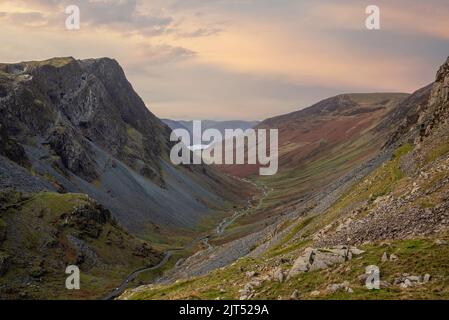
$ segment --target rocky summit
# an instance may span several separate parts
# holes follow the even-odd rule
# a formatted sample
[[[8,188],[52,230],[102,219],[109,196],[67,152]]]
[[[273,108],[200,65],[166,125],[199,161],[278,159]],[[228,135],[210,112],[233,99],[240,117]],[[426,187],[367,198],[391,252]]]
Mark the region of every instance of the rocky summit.
[[[107,206],[117,220],[131,231],[142,234],[155,224],[177,227],[192,227],[211,212],[205,202],[218,208],[223,207],[228,200],[238,200],[239,196],[232,188],[234,182],[211,168],[185,167],[173,167],[168,158],[170,147],[170,129],[150,112],[127,80],[122,69],[116,61],[109,58],[81,60],[70,58],[55,58],[46,61],[0,64],[0,107],[1,149],[0,174],[2,187],[13,187],[22,191],[48,191],[85,193]],[[23,166],[33,171],[26,179]]]

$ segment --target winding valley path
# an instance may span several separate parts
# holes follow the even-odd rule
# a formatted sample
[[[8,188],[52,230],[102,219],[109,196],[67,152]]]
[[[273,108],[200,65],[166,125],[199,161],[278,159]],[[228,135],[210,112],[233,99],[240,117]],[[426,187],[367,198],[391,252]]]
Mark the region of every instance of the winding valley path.
[[[233,215],[225,218],[218,224],[213,233],[208,235],[197,238],[183,247],[178,249],[172,249],[165,251],[163,259],[156,265],[149,267],[144,267],[136,270],[129,274],[120,285],[102,299],[103,300],[109,300],[114,299],[122,294],[128,287],[129,283],[136,279],[141,274],[148,271],[153,271],[162,268],[167,263],[174,253],[191,248],[201,242],[206,246],[206,250],[213,249],[212,245],[209,243],[209,239],[214,235],[220,235],[224,233],[226,229],[236,220],[252,211],[260,208],[263,202],[269,193],[268,187],[264,184],[259,185],[247,179],[239,179],[245,182],[253,185],[261,191],[262,195],[258,200],[257,205],[253,205],[251,202],[257,200],[257,195],[254,196],[252,200],[248,200],[248,206],[244,209],[239,211],[235,211]],[[176,263],[180,262],[183,258],[180,258]]]

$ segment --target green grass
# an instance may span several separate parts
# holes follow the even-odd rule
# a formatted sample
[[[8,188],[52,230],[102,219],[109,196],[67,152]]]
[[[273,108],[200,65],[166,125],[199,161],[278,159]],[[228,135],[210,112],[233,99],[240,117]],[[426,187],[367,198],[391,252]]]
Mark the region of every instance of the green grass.
[[[62,67],[70,63],[75,60],[71,57],[57,57],[42,61],[27,61],[26,64],[32,66],[39,66],[49,65],[58,68]]]
[[[447,142],[442,143],[431,149],[429,153],[426,156],[425,160],[425,164],[432,162],[440,157],[445,154],[449,153],[449,141],[445,141]]]
[[[267,197],[263,207],[266,210],[288,203],[293,199],[297,199],[299,195],[306,195],[328,183],[351,169],[356,164],[370,156],[376,148],[372,142],[372,136],[366,134],[354,141],[343,143],[336,148],[324,151],[319,158],[313,158],[306,162],[293,167],[284,169],[273,176],[261,178],[265,184],[275,190]]]
[[[1,251],[11,258],[11,266],[6,274],[1,278],[1,282],[7,284],[12,293],[4,293],[0,288],[0,298],[9,295],[16,297],[18,293],[26,294],[27,298],[68,299],[85,299],[100,298],[120,284],[127,274],[139,268],[156,264],[160,259],[152,254],[146,258],[134,255],[136,248],[142,245],[142,241],[132,236],[111,220],[103,224],[99,224],[86,216],[80,224],[74,224],[64,217],[70,217],[72,212],[81,205],[92,206],[92,201],[85,194],[61,194],[46,192],[38,193],[24,196],[18,193],[10,192],[6,194],[0,194],[0,199],[7,209],[1,214],[7,229],[7,238],[0,246]],[[95,253],[97,264],[80,264],[81,272],[81,290],[71,291],[66,290],[64,284],[66,276],[64,272],[66,266],[72,264],[78,264],[79,250],[69,239],[71,235],[78,238]],[[90,227],[99,228],[99,237],[91,236],[84,231]],[[92,215],[98,214],[92,211]]]
[[[131,299],[139,300],[158,299],[189,299],[193,300],[214,299],[218,298],[225,299],[234,299],[238,294],[239,287],[233,284],[241,281],[245,272],[241,270],[249,270],[255,264],[262,261],[250,258],[244,258],[225,268],[212,271],[209,275],[185,280],[182,280],[168,286],[155,286],[151,289],[130,294]]]
[[[281,286],[274,284],[269,284],[261,298],[273,298],[279,296],[287,296],[291,294],[293,288],[297,289],[304,294],[304,298],[310,298],[309,293],[315,290],[321,290],[320,299],[406,299],[410,298],[417,299],[449,299],[449,246],[439,245],[434,244],[434,239],[423,239],[393,241],[389,244],[383,245],[378,243],[361,247],[367,251],[361,257],[351,260],[340,266],[326,270],[307,273],[299,276]],[[430,283],[408,289],[402,289],[397,286],[392,286],[382,290],[369,291],[358,279],[368,265],[378,265],[381,272],[381,279],[393,283],[394,279],[404,273],[412,275],[422,275],[429,273],[433,279]],[[355,293],[339,292],[331,294],[325,292],[327,285],[334,283],[341,283],[347,280]],[[380,262],[383,252],[394,253],[400,258],[397,262]]]
[[[299,222],[282,238],[280,242],[271,248],[266,254],[270,257],[276,256],[295,250],[300,249],[298,248],[303,247],[311,241],[303,240],[298,240],[286,247],[283,247],[287,244],[301,231],[308,225],[311,223],[315,216],[301,218]]]
[[[393,241],[389,243],[376,243],[360,247],[367,252],[340,265],[336,265],[328,269],[301,274],[283,283],[275,281],[265,281],[261,287],[257,289],[257,299],[275,299],[279,297],[287,299],[295,289],[299,290],[302,299],[445,299],[449,299],[449,245],[436,245],[433,237],[420,239]],[[140,300],[151,299],[239,299],[239,291],[249,280],[244,273],[249,270],[255,270],[255,265],[263,265],[267,260],[244,258],[229,266],[212,272],[206,276],[188,279],[166,286],[156,286],[134,293],[127,293],[127,298]],[[367,265],[378,265],[381,272],[381,280],[389,282],[391,286],[385,289],[371,291],[365,288],[364,283],[360,282],[359,276],[363,274]],[[395,278],[405,273],[412,275],[423,275],[428,273],[433,277],[429,283],[407,289],[403,289],[392,285]],[[340,283],[348,281],[354,293],[341,292],[331,293],[326,290],[329,284]],[[394,262],[381,262],[382,252],[394,253],[400,258]],[[310,293],[316,290],[320,291],[320,296],[312,297]],[[286,271],[290,267],[289,263],[281,265]],[[445,235],[439,238],[447,240],[449,236]]]

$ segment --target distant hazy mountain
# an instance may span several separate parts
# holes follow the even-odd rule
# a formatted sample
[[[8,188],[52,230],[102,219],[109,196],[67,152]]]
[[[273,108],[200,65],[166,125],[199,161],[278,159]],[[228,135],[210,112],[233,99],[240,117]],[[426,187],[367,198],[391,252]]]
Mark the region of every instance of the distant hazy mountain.
[[[202,131],[212,128],[220,131],[224,138],[225,129],[240,129],[245,130],[257,126],[261,121],[255,121],[233,120],[224,121],[206,120],[202,120],[201,123]],[[172,130],[182,128],[188,130],[192,138],[195,136],[195,138],[201,138],[194,135],[193,130],[193,120],[180,120],[162,119],[162,121],[168,125]]]

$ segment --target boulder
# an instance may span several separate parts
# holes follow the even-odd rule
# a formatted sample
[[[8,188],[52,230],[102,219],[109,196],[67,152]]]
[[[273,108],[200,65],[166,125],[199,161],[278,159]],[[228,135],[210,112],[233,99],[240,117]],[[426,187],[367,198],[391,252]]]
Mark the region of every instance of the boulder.
[[[251,286],[255,287],[259,287],[261,286],[261,282],[257,280],[253,280],[255,281],[251,281],[250,284]]]
[[[254,294],[253,286],[249,283],[245,285],[243,289],[239,290],[240,295],[241,294],[239,299],[242,300],[247,300],[252,298]]]
[[[366,252],[363,250],[361,250],[355,247],[351,247],[350,250],[353,255],[360,255],[364,253]]]
[[[341,290],[348,291],[349,291],[349,282],[346,281],[342,283],[332,284],[327,287],[327,289],[330,293],[334,293]]]
[[[404,279],[406,280],[400,284],[400,287],[403,288],[409,288],[413,286],[412,282],[408,279]]]
[[[297,289],[295,289],[292,293],[290,297],[291,300],[298,300],[299,298],[299,290]]]
[[[391,254],[389,258],[390,261],[397,261],[399,259],[397,255],[393,254]]]
[[[412,282],[422,282],[422,277],[418,276],[409,276],[405,279],[407,280],[407,279]]]
[[[304,252],[304,254],[297,258],[289,272],[288,277],[289,278],[293,277],[301,273],[325,269],[331,266],[336,264],[340,264],[352,259],[352,254],[358,255],[363,253],[363,251],[356,248],[351,248],[344,246],[339,246],[331,248],[319,248],[321,249],[307,248]]]
[[[274,279],[280,282],[281,284],[284,280],[284,274],[281,268],[277,268],[273,274]]]
[[[423,275],[425,276],[418,275],[420,276],[414,275],[410,275],[406,273],[404,273],[401,277],[397,277],[394,281],[394,285],[398,285],[402,288],[408,288],[413,286],[420,285],[424,284],[430,281],[431,276],[428,274]]]
[[[316,290],[314,292],[313,290],[310,294],[310,296],[315,297],[319,296],[321,293],[320,291]]]

